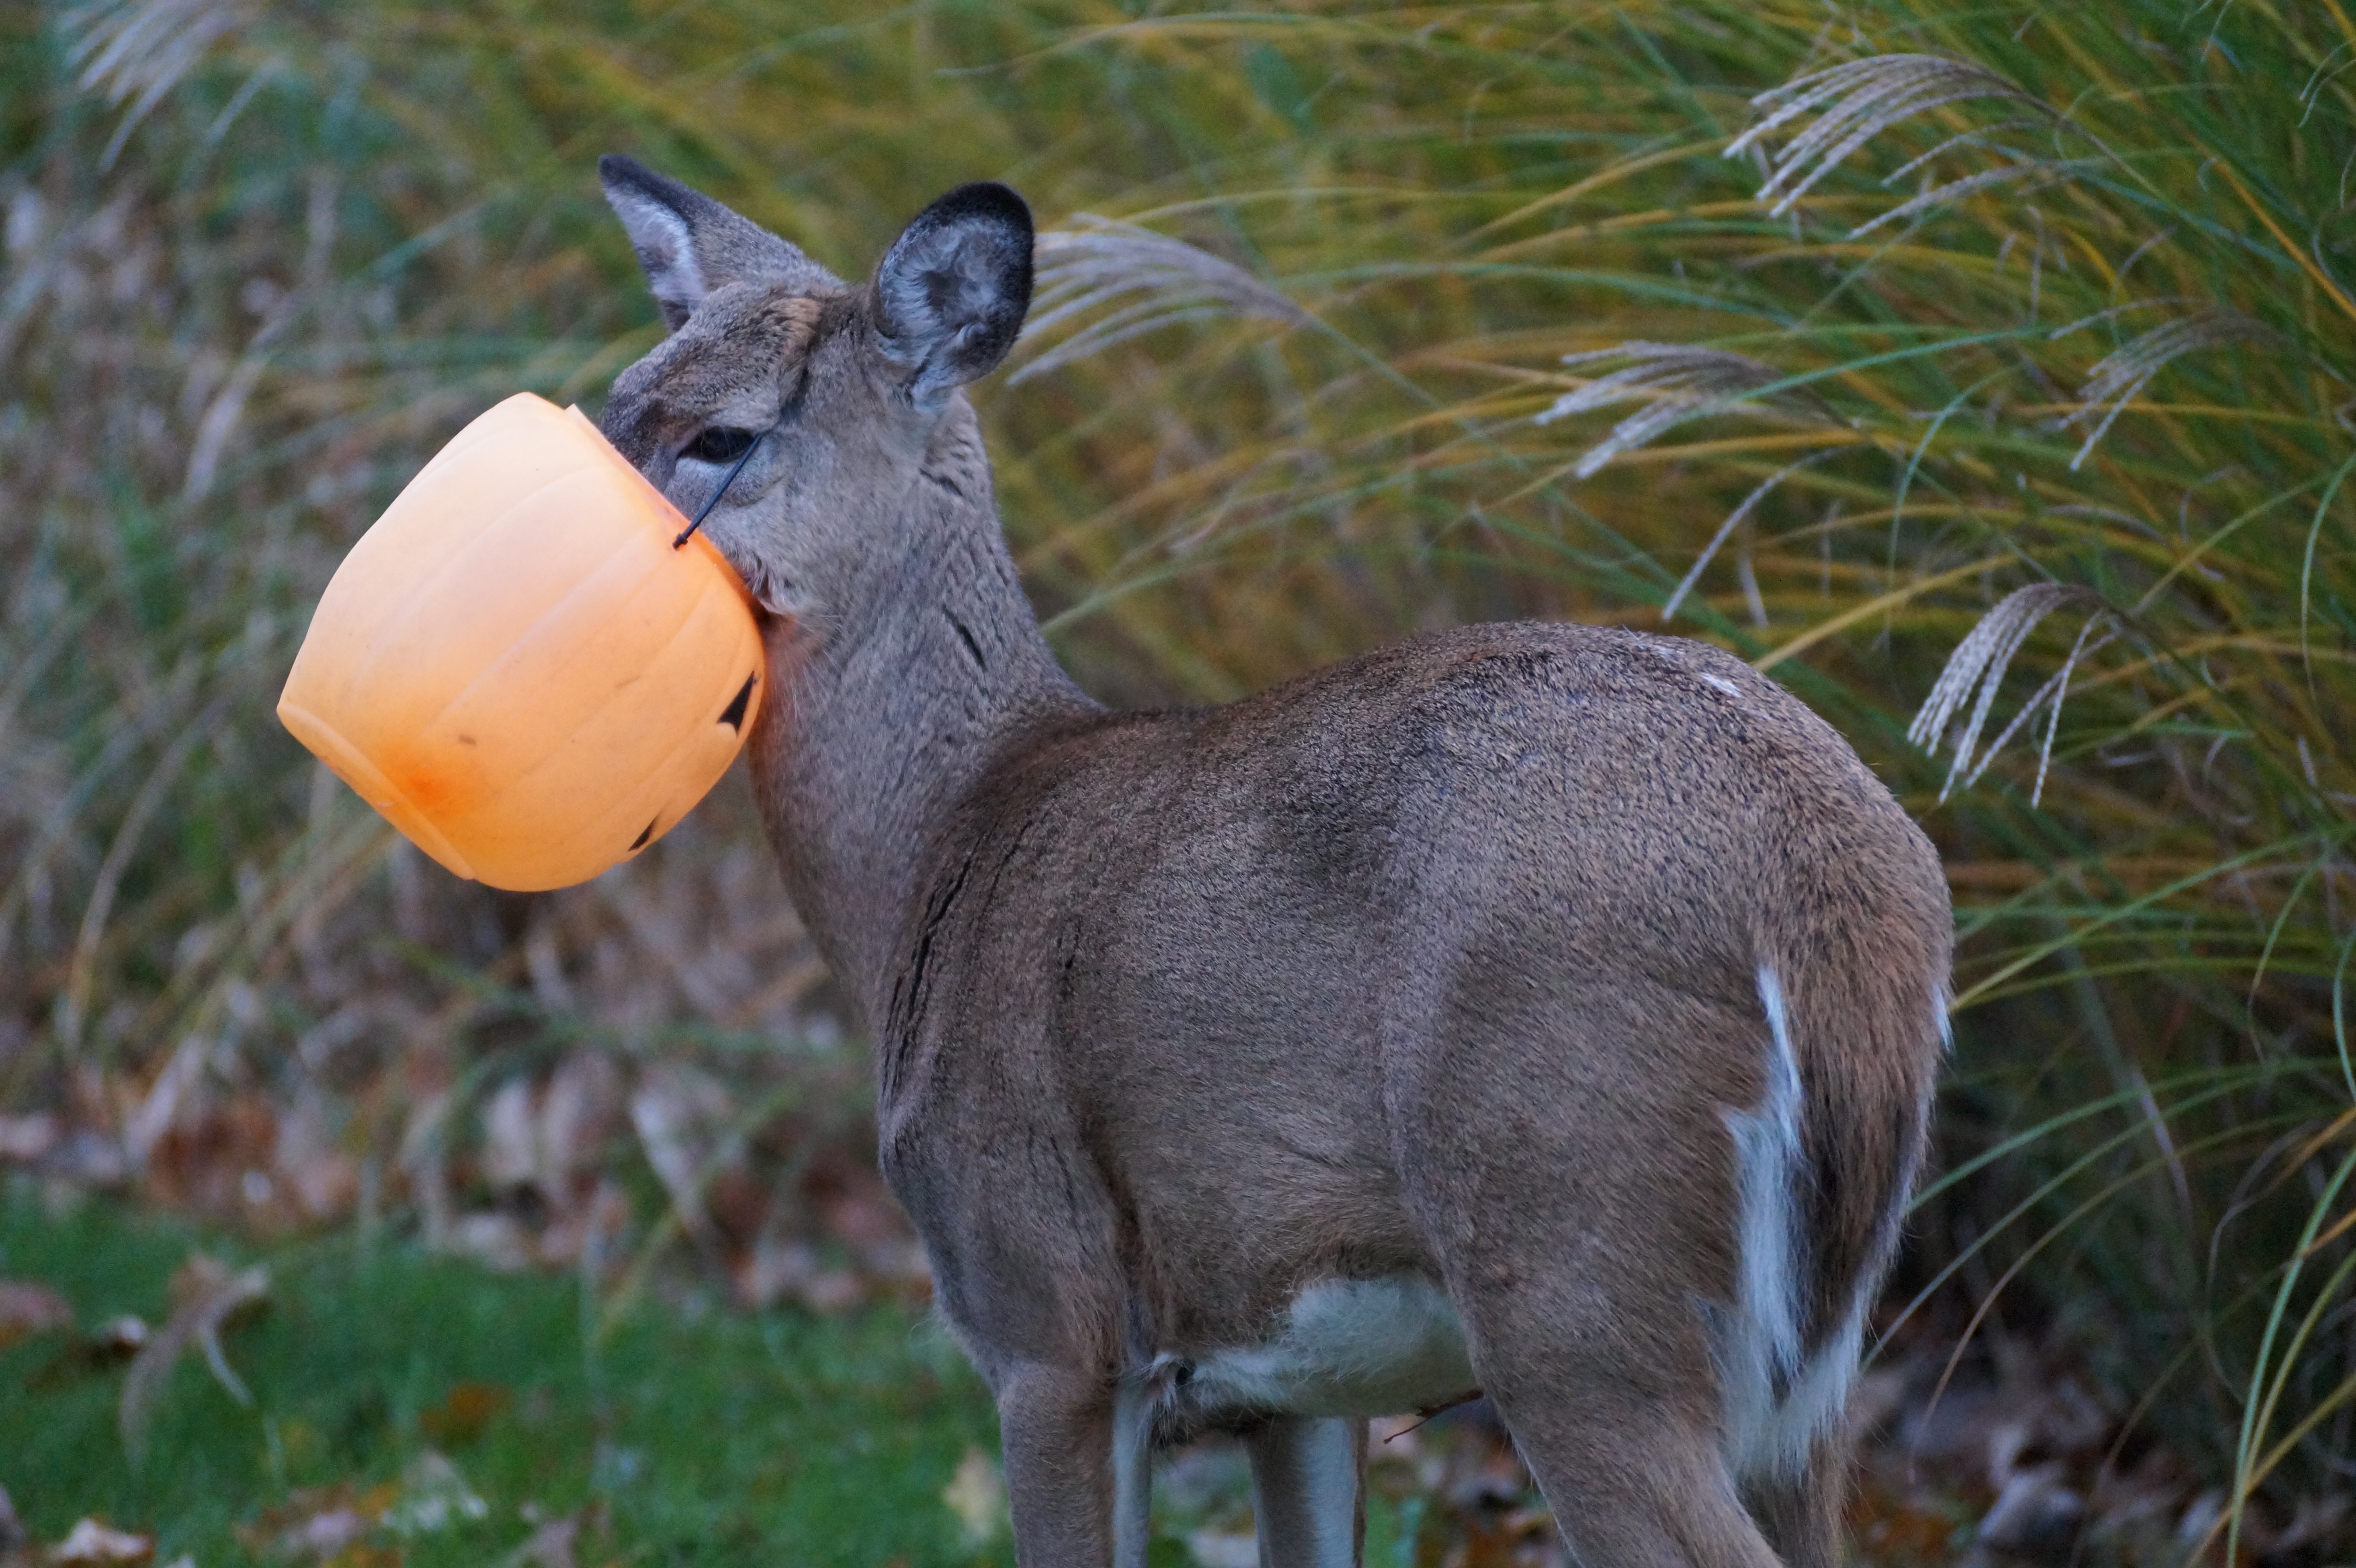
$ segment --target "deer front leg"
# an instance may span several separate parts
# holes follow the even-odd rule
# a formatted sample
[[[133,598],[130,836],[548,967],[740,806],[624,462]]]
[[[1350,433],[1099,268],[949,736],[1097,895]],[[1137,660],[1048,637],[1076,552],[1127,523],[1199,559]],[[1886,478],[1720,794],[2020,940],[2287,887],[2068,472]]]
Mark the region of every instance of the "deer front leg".
[[[1151,1480],[1151,1447],[1154,1389],[1149,1376],[1133,1374],[1123,1377],[1115,1394],[1112,1463],[1115,1492],[1114,1568],[1147,1568],[1150,1539]]]
[[[1004,1376],[997,1392],[1004,1468],[1018,1563],[1023,1568],[1111,1568],[1114,1550],[1114,1389],[1109,1382],[1066,1369],[1032,1363]]]
[[[1362,1552],[1364,1512],[1363,1480],[1366,1424],[1361,1419],[1285,1416],[1274,1418],[1248,1437],[1261,1568],[1355,1568]]]

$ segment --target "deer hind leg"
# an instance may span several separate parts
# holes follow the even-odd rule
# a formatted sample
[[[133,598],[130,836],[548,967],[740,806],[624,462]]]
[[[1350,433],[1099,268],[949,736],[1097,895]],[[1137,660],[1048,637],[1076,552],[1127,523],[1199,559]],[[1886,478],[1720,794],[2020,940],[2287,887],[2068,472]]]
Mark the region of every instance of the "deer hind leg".
[[[1447,1012],[1426,1050],[1398,1053],[1394,1106],[1407,1195],[1465,1326],[1474,1371],[1515,1436],[1577,1562],[1590,1568],[1774,1568],[1777,1557],[1740,1501],[1724,1447],[1726,1426],[1711,1305],[1735,1296],[1740,1242],[1730,1205],[1733,1157],[1722,1110],[1756,1095],[1756,1081],[1730,1083],[1724,1063],[1759,1051],[1759,1024],[1735,1008],[1620,976],[1612,985],[1536,984],[1524,993],[1491,991]]]
[[[1595,1568],[1776,1568],[1778,1557],[1736,1496],[1711,1431],[1627,1398],[1631,1391],[1590,1386],[1561,1391],[1526,1388],[1498,1403],[1577,1563]]]
[[[1585,1568],[1777,1568],[1777,1556],[1743,1505],[1721,1450],[1721,1428],[1704,1337],[1638,1330],[1605,1303],[1637,1292],[1598,1288],[1575,1267],[1558,1267],[1510,1283],[1493,1279],[1463,1303],[1476,1369],[1546,1499],[1574,1562]],[[1653,1330],[1674,1323],[1677,1307],[1655,1298],[1643,1310]]]
[[[1551,1509],[1574,1561],[1590,1568],[1776,1568],[1779,1557],[1745,1506],[1724,1453],[1717,1380],[1692,1280],[1655,1258],[1656,1275],[1562,1247],[1555,1258],[1515,1265],[1492,1257],[1462,1274],[1459,1298],[1481,1383],[1497,1406]],[[1802,1559],[1813,1568],[1831,1568],[1831,1558]]]
[[[1837,1428],[1817,1438],[1798,1475],[1776,1474],[1744,1481],[1740,1489],[1747,1508],[1773,1549],[1790,1568],[1837,1568],[1840,1562],[1841,1515],[1846,1486],[1849,1445],[1845,1433]]]
[[[1355,1568],[1362,1559],[1366,1422],[1354,1418],[1280,1416],[1253,1431],[1246,1439],[1250,1462],[1261,1568]]]

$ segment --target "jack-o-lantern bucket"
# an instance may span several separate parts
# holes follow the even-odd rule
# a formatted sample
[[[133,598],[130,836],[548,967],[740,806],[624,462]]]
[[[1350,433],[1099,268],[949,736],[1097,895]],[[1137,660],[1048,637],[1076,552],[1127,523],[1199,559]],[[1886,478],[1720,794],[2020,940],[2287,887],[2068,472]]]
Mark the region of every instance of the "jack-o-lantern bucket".
[[[742,580],[700,533],[674,548],[688,522],[580,413],[521,393],[474,420],[425,466],[353,548],[325,592],[277,708],[285,728],[418,847],[452,872],[507,890],[539,891],[579,883],[631,857],[675,826],[728,769],[759,709],[763,648]]]

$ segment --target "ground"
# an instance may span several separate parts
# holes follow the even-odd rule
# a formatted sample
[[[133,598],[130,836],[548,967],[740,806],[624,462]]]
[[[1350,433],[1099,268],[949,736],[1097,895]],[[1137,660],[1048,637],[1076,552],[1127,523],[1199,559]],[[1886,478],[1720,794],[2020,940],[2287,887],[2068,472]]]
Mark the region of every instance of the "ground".
[[[906,1296],[865,1296],[830,1314],[801,1301],[755,1309],[681,1275],[591,1279],[579,1270],[501,1269],[357,1226],[267,1242],[20,1176],[0,1188],[0,1567],[149,1561],[165,1568],[617,1567],[621,1564],[1012,1564],[989,1396],[944,1333]],[[2183,1477],[2153,1459],[2095,1473],[2112,1425],[2051,1363],[2030,1360],[1995,1379],[1974,1360],[1940,1388],[1947,1356],[1930,1339],[1890,1347],[1864,1380],[1855,1412],[1871,1430],[1849,1516],[1858,1561],[1896,1568],[2013,1551],[2023,1562],[2143,1563],[2180,1554]],[[1433,1420],[1377,1423],[1370,1472],[1369,1568],[1559,1568],[1566,1558],[1504,1432],[1476,1404]],[[1239,1451],[1212,1443],[1165,1459],[1157,1479],[1155,1568],[1252,1568],[1248,1483]]]

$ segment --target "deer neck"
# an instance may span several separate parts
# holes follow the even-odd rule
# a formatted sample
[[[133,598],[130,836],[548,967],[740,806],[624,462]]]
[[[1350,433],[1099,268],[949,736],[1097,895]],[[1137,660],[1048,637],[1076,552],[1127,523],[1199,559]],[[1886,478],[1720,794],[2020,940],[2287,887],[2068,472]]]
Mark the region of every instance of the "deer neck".
[[[907,913],[926,881],[942,830],[989,766],[1041,728],[1097,710],[1055,662],[1020,583],[997,519],[988,464],[970,413],[960,407],[948,415],[892,522],[880,531],[893,541],[830,595],[824,624],[769,624],[770,688],[753,747],[755,782],[765,824],[797,908],[829,965],[865,1010],[871,1027],[880,1026]]]

